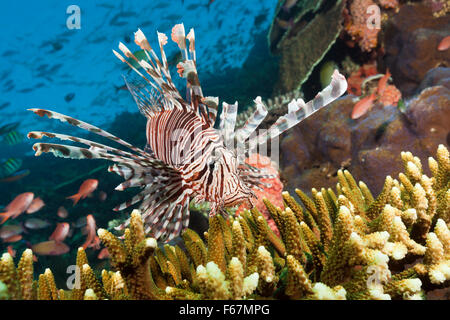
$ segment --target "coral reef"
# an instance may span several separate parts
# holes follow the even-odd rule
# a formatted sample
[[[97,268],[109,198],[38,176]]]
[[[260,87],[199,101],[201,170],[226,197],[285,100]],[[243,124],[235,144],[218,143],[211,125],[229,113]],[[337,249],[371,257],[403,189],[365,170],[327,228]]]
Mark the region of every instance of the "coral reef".
[[[357,42],[363,51],[370,51],[377,46],[377,37],[379,29],[367,24],[368,19],[370,15],[368,8],[376,4],[371,0],[352,0],[346,15],[347,19],[345,25],[345,29],[355,42]]]
[[[367,63],[351,73],[348,79],[348,86],[347,93],[359,96],[363,95],[367,96],[374,92],[376,93],[376,101],[380,102],[384,106],[392,105],[397,106],[398,102],[401,98],[401,92],[394,86],[396,85],[387,84],[390,78],[390,74],[388,70],[386,75],[379,74],[377,71],[376,63]],[[374,81],[378,79],[378,82]]]
[[[348,95],[333,103],[325,110],[318,112],[282,137],[280,144],[280,163],[281,175],[286,190],[293,192],[296,187],[307,190],[318,185],[325,187],[333,187],[337,181],[336,171],[341,168],[347,168],[360,180],[366,181],[370,189],[379,192],[382,187],[385,176],[392,172],[401,170],[402,164],[396,155],[407,148],[424,162],[433,154],[439,144],[449,144],[450,102],[450,68],[438,68],[431,71],[420,87],[424,89],[414,98],[405,100],[406,111],[402,112],[398,107],[391,106],[383,107],[378,102],[370,111],[356,121],[350,119],[350,115],[355,104],[354,96]]]
[[[401,98],[401,92],[394,86],[396,85],[387,85],[382,95],[378,96],[378,101],[385,107],[390,105],[397,106],[399,101]]]
[[[281,55],[279,70],[280,77],[276,92],[281,93],[286,93],[300,88],[303,83],[309,76],[314,68],[321,60],[335,42],[342,28],[342,12],[345,1],[340,0],[335,2],[310,0],[298,2],[295,7],[290,10],[288,17],[284,17],[286,13],[282,6],[285,1],[280,0],[269,32],[269,46],[272,53]],[[317,37],[318,33],[322,36]]]
[[[450,5],[449,1],[445,0],[426,0],[425,3],[431,10],[433,14],[434,17],[441,17],[449,13],[450,11]]]
[[[378,17],[378,22],[376,16],[380,13],[381,9],[393,9],[398,10],[399,6],[399,2],[396,0],[381,0],[377,1],[367,0],[353,0],[348,1],[347,6],[344,11],[345,22],[344,23],[346,32],[350,35],[351,39],[358,44],[362,51],[369,52],[378,46],[378,34],[381,29],[381,25],[376,25],[377,23],[381,24],[381,17]]]
[[[312,189],[312,198],[297,188],[296,192],[303,206],[286,191],[282,195],[287,207],[283,210],[266,201],[267,208],[280,230],[280,238],[273,233],[257,208],[226,220],[220,215],[210,218],[209,230],[205,234],[206,244],[195,231],[188,229],[182,234],[187,253],[177,246],[158,246],[155,239],[145,237],[139,210],[133,211],[130,224],[121,240],[106,230],[100,228],[97,233],[110,252],[113,271],[102,270],[100,281],[89,265],[84,250],[79,248],[76,264],[81,276],[75,278],[75,288],[71,290],[57,289],[52,272],[49,268],[35,280],[33,276],[32,250],[24,251],[17,267],[8,253],[3,254],[0,263],[0,282],[3,298],[52,300],[75,299],[350,299],[423,299],[430,290],[448,287],[450,276],[450,159],[447,148],[440,144],[435,158],[430,158],[428,162],[433,177],[425,175],[420,160],[407,151],[400,155],[405,170],[396,179],[386,176],[382,192],[375,198],[365,183],[356,181],[348,171],[338,171],[338,182],[335,189]]]
[[[254,187],[252,190],[255,194],[257,199],[253,199],[253,204],[265,218],[273,232],[279,236],[279,231],[274,221],[270,216],[269,212],[266,207],[265,202],[269,201],[272,204],[278,207],[283,207],[283,198],[282,196],[283,184],[280,179],[280,176],[277,165],[268,157],[260,155],[255,153],[245,160],[245,162],[255,167],[266,170],[267,174],[274,177],[262,178],[261,181],[264,185],[258,188]],[[250,210],[249,204],[243,203],[239,207],[235,213],[239,214],[244,211],[244,209]]]
[[[410,96],[416,93],[417,88],[429,70],[438,67],[450,67],[450,56],[448,51],[439,51],[437,48],[441,40],[447,35],[450,28],[450,15],[445,15],[438,18],[434,17],[430,8],[423,4],[419,4],[403,5],[398,14],[388,21],[383,33],[383,41],[385,49],[385,56],[379,61],[382,68],[387,67],[391,72],[396,86],[401,91],[403,96]]]
[[[347,80],[348,84],[347,92],[354,95],[358,96],[362,96],[362,87],[364,80],[368,78],[377,74],[377,70],[376,63],[370,63],[363,65],[357,70],[351,73]]]

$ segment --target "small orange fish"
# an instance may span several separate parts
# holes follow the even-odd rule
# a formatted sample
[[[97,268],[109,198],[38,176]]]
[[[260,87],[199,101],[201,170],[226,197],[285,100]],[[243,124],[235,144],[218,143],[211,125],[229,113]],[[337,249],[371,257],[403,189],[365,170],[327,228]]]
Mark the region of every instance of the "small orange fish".
[[[391,74],[389,71],[389,69],[387,69],[386,74],[379,80],[378,85],[377,92],[378,96],[382,96],[386,88],[387,84],[388,81],[391,76]]]
[[[109,257],[110,256],[108,251],[107,248],[103,248],[99,253],[97,257],[99,259],[104,259]]]
[[[57,213],[58,217],[63,218],[63,219],[68,217],[68,211],[62,206],[61,205],[58,209]]]
[[[87,221],[86,230],[87,237],[85,243],[81,246],[85,249],[89,247],[93,248],[97,250],[99,249],[100,245],[100,241],[97,235],[96,234],[96,223],[94,218],[91,214],[86,217]]]
[[[56,228],[49,238],[49,240],[54,240],[58,242],[62,242],[67,237],[69,233],[70,227],[69,223],[65,222],[61,223],[58,223]]]
[[[351,116],[352,119],[356,119],[362,116],[372,107],[375,100],[376,100],[376,96],[374,92],[369,96],[367,96],[356,103],[353,109]]]
[[[22,240],[22,235],[18,234],[16,235],[14,235],[5,239],[2,240],[6,243],[11,243],[16,242]]]
[[[10,218],[14,219],[24,212],[29,207],[33,200],[34,196],[35,195],[31,192],[26,192],[16,196],[16,198],[5,208],[6,212],[0,213],[0,224],[2,224],[8,220]]]
[[[14,258],[16,255],[16,249],[15,251],[11,245],[9,245],[8,247],[7,245],[7,250],[10,255],[10,256]]]
[[[44,202],[41,198],[37,197],[36,199],[35,197],[26,211],[27,214],[31,214],[40,210],[41,208],[45,206],[45,204]]]
[[[66,198],[73,200],[73,205],[75,206],[80,199],[84,199],[96,189],[98,185],[98,180],[96,179],[86,179],[81,185],[79,189],[78,193],[68,197]]]
[[[450,36],[446,36],[439,44],[437,48],[440,51],[445,51],[449,49],[450,47]]]
[[[62,242],[58,242],[54,240],[48,240],[50,241],[41,242],[37,244],[32,245],[32,252],[38,255],[61,255],[66,253],[70,251],[70,247],[66,245],[66,244]]]

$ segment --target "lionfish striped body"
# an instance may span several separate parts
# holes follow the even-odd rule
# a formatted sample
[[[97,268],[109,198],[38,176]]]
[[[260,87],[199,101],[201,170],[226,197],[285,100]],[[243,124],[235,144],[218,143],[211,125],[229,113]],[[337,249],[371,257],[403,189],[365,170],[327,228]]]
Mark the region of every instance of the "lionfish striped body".
[[[344,77],[336,71],[330,85],[317,95],[315,99],[307,103],[300,99],[291,101],[287,115],[279,118],[262,136],[254,137],[255,131],[267,114],[267,110],[260,97],[255,99],[256,110],[241,128],[235,130],[237,103],[231,105],[224,102],[218,130],[214,128],[218,105],[218,98],[203,96],[196,69],[195,36],[192,28],[186,37],[183,24],[178,24],[172,30],[171,38],[181,50],[184,60],[177,65],[179,75],[187,80],[187,98],[183,99],[173,83],[163,46],[167,44],[167,35],[158,32],[161,60],[155,53],[140,29],[135,34],[135,42],[146,52],[147,60],[138,60],[121,42],[119,46],[125,57],[113,50],[114,54],[123,62],[129,65],[146,83],[146,88],[125,81],[142,114],[147,118],[147,144],[144,151],[97,127],[59,113],[42,109],[30,109],[38,115],[56,119],[107,138],[130,150],[126,151],[88,140],[63,134],[35,131],[29,133],[28,138],[41,138],[45,136],[84,144],[88,148],[48,143],[37,143],[32,146],[37,156],[44,152],[51,152],[56,156],[77,159],[105,159],[115,162],[108,170],[117,173],[125,179],[115,190],[124,190],[130,187],[138,187],[142,190],[127,202],[117,206],[114,210],[122,210],[139,202],[147,232],[157,238],[172,239],[189,225],[189,201],[207,201],[211,203],[211,216],[218,212],[225,214],[224,208],[248,201],[254,196],[252,188],[264,185],[259,179],[269,176],[264,172],[243,162],[244,157],[229,147],[233,141],[244,146],[251,143],[262,144],[272,139],[340,96],[346,91],[347,84]],[[131,59],[139,64],[139,71],[130,63]],[[123,229],[129,224],[128,220],[119,227]]]

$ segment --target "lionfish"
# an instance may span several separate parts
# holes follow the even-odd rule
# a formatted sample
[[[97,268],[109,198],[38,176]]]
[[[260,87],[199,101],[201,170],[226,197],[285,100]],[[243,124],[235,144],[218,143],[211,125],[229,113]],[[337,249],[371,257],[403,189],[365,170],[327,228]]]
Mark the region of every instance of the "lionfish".
[[[286,115],[281,117],[263,134],[255,137],[254,132],[268,114],[267,109],[260,97],[255,98],[256,109],[241,128],[235,130],[235,126],[238,104],[223,103],[218,130],[214,126],[218,110],[218,97],[204,96],[198,79],[195,45],[195,36],[192,28],[186,37],[183,23],[172,27],[171,38],[178,46],[182,54],[182,61],[177,64],[177,71],[181,77],[186,79],[186,99],[182,98],[172,79],[164,49],[168,39],[164,33],[157,32],[161,58],[156,55],[141,29],[134,33],[136,43],[145,53],[147,59],[138,60],[122,42],[118,46],[124,56],[114,50],[114,54],[138,74],[145,87],[129,82],[125,77],[125,82],[140,111],[147,119],[146,132],[147,144],[143,150],[95,126],[53,111],[41,109],[29,109],[41,117],[45,115],[104,137],[130,149],[126,151],[84,139],[63,134],[35,131],[29,132],[28,137],[39,139],[44,136],[84,144],[86,148],[76,146],[47,143],[35,143],[33,147],[36,157],[45,152],[52,152],[55,156],[76,159],[105,159],[114,162],[107,170],[118,174],[126,180],[115,188],[120,191],[132,187],[140,187],[141,191],[130,200],[117,206],[114,211],[122,210],[139,202],[146,233],[160,239],[168,241],[178,235],[189,225],[189,201],[208,201],[211,206],[210,217],[217,213],[226,214],[224,208],[234,206],[244,202],[251,204],[252,188],[262,185],[261,178],[267,177],[266,173],[244,162],[244,157],[229,146],[234,142],[246,146],[252,143],[261,145],[276,137],[302,120],[339,97],[346,91],[347,81],[337,70],[333,74],[331,83],[312,100],[306,103],[301,99],[293,100]],[[117,228],[124,229],[129,223],[129,219]]]

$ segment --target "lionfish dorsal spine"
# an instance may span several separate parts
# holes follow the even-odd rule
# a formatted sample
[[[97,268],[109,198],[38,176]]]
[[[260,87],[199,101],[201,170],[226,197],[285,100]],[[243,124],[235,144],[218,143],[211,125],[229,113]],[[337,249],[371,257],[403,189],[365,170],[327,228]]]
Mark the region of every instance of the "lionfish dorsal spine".
[[[227,147],[232,140],[234,136],[235,127],[238,108],[238,103],[237,101],[233,104],[229,104],[225,102],[222,103],[222,112],[220,116],[220,120],[219,129],[224,142]]]
[[[267,107],[264,104],[260,96],[259,96],[253,101],[256,105],[256,109],[252,115],[248,118],[244,124],[240,129],[236,130],[235,135],[237,139],[238,143],[244,143],[263,121],[268,113]]]

